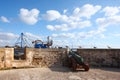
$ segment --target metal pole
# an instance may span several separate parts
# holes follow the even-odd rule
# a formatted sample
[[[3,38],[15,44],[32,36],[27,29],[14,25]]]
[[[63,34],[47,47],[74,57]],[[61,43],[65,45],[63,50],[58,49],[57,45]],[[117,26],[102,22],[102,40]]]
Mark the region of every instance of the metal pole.
[[[21,49],[23,46],[23,33],[21,33]]]

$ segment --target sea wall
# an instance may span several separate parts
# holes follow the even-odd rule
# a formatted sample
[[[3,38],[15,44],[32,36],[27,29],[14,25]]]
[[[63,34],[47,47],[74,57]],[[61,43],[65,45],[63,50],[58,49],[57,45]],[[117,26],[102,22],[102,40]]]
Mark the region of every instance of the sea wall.
[[[95,66],[104,67],[104,66],[109,67],[120,67],[120,49],[78,49],[77,51],[79,55],[83,57],[85,62],[89,63],[91,66]]]

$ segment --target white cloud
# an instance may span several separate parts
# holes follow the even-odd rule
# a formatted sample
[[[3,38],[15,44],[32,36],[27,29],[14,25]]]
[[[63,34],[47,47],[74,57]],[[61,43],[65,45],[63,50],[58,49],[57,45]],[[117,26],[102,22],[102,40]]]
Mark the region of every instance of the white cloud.
[[[54,41],[59,40],[58,43],[54,43],[54,45],[62,46],[61,45],[63,46],[68,45],[70,47],[74,47],[72,46],[76,47],[80,46],[81,44],[81,46],[90,47],[92,46],[92,48],[95,44],[94,40],[95,41],[99,39],[103,39],[104,38],[105,40],[106,36],[103,34],[98,32],[98,30],[91,30],[87,32],[82,31],[84,32],[76,32],[68,33],[70,32],[66,33],[52,34],[53,39]],[[66,44],[64,41],[65,39],[67,42]],[[90,40],[88,39],[92,39],[92,41]],[[87,39],[87,43],[86,41]]]
[[[87,4],[85,5],[81,8],[75,8],[73,12],[73,15],[79,17],[77,16],[82,17],[91,18],[92,14],[93,15],[101,9],[101,6],[98,5],[94,6],[90,4]]]
[[[70,22],[77,21],[81,21],[82,19],[80,18],[84,17],[88,19],[89,18],[90,19],[92,15],[95,15],[101,8],[101,6],[99,5],[94,6],[90,4],[88,4],[84,5],[84,6],[80,8],[78,7],[74,9],[72,14],[68,16],[66,15],[63,16],[62,14],[60,18],[58,19],[60,20],[67,21],[69,23]]]
[[[75,33],[62,33],[60,34],[52,34],[52,37],[55,38],[74,38],[75,37]]]
[[[104,34],[107,29],[107,27],[110,27],[114,25],[119,25],[120,23],[120,7],[106,7],[102,9],[100,8],[103,8],[99,5],[96,5],[86,4],[81,7],[78,7],[74,9],[70,14],[67,9],[63,10],[63,11],[61,14],[59,11],[55,10],[50,10],[46,11],[46,13],[42,15],[42,18],[49,21],[56,21],[52,23],[47,25],[46,27],[47,29],[53,31],[57,31],[51,35],[55,40],[54,44],[56,44],[56,42],[58,42],[57,45],[59,45],[70,44],[70,40],[76,40],[75,43],[77,43],[77,40],[83,40],[84,43],[84,40],[94,40],[93,43],[95,40],[93,39],[100,38],[106,38],[106,36]],[[22,21],[28,24],[32,25],[38,22],[39,18],[39,10],[35,9],[30,10],[22,8],[21,10],[20,8],[20,12],[19,16]],[[14,34],[10,33],[0,33],[0,43],[7,43],[11,42],[8,40],[16,39]],[[25,33],[26,36],[29,36],[27,37],[32,39],[30,40],[41,39],[41,36],[38,36],[31,33]],[[6,17],[2,16],[1,19],[1,21],[6,22],[10,22]],[[113,37],[115,36],[118,37],[120,36],[119,32],[118,34],[114,34]],[[95,22],[94,21],[96,18],[96,24],[94,25],[91,24]],[[58,31],[64,31],[64,33],[56,32]],[[87,29],[85,28],[91,26],[92,28]],[[98,15],[97,14],[96,16],[97,12],[101,12]],[[62,38],[58,40],[55,39],[58,38]],[[78,29],[82,29],[83,30],[76,30]],[[105,16],[101,17],[99,17],[103,15]],[[84,28],[86,29],[84,30],[83,28]],[[68,31],[71,30],[70,32]],[[95,14],[95,17],[94,16]],[[57,34],[58,33],[60,34]]]
[[[67,13],[68,10],[66,8],[63,12],[64,14]]]
[[[71,44],[67,41],[69,40],[56,40],[55,38],[53,45],[55,47],[60,47],[58,46],[65,47],[70,45]]]
[[[4,33],[0,32],[0,40],[7,40],[16,39],[17,35],[16,35],[12,33]]]
[[[52,21],[57,19],[61,17],[61,15],[58,11],[54,10],[49,10],[46,12],[47,13],[43,15],[43,17],[45,20]]]
[[[53,31],[55,30],[54,26],[50,25],[47,25],[47,29]]]
[[[17,39],[18,37],[19,36],[12,33],[8,33],[0,32],[0,43],[1,45],[0,46],[13,45],[15,44],[16,37]]]
[[[106,31],[106,27],[111,27],[111,25],[120,25],[120,14],[119,16],[120,8],[118,7],[106,7],[101,11],[104,12],[105,12],[105,16],[101,18],[97,18],[96,21],[96,22],[98,25],[98,30],[99,32],[103,32]]]
[[[66,24],[63,24],[59,25],[54,25],[56,26],[51,25],[47,25],[47,29],[51,30],[52,31],[68,31],[69,29],[68,25]]]
[[[58,31],[56,30],[63,31],[70,31],[68,30],[83,28],[88,27],[92,25],[90,21],[89,22],[88,18],[90,19],[92,15],[95,15],[97,11],[98,12],[101,8],[102,7],[98,5],[94,6],[90,4],[87,4],[83,6],[84,7],[78,8],[78,7],[74,9],[72,14],[66,15],[68,14],[64,14],[67,12],[67,10],[62,11],[65,13],[63,14],[61,14],[57,11],[55,10],[51,10],[47,11],[47,12],[44,16],[44,18],[50,21],[52,21],[57,20],[57,24],[55,25],[47,25],[47,29],[51,30],[52,31],[56,31],[54,30]],[[82,17],[86,17],[85,18],[83,21]]]
[[[26,33],[23,34],[27,35],[25,36],[31,40],[34,40],[41,39],[41,37],[33,34],[31,33],[26,32]]]
[[[69,15],[67,22],[69,23],[73,22],[77,22],[82,21],[81,17],[77,16],[75,16],[71,15],[70,17]]]
[[[97,5],[95,6],[88,4],[84,5],[82,8],[81,15],[85,17],[89,18],[101,9],[101,6]]]
[[[113,36],[120,37],[120,33],[115,33],[117,34],[113,34]]]
[[[70,19],[69,18],[67,15],[61,15],[61,18],[60,16],[59,21],[64,22],[69,22]]]
[[[112,16],[105,18],[100,18],[96,19],[96,21],[99,26],[104,28],[109,26],[110,25],[114,25],[112,24],[116,25],[120,24],[120,16],[114,15],[116,16]]]
[[[91,26],[91,22],[87,20],[85,21],[73,22],[72,22],[68,24],[69,28],[68,26],[69,30],[79,28],[83,28]]]
[[[0,18],[1,21],[6,23],[10,23],[10,22],[6,17],[2,16]]]
[[[79,16],[80,12],[80,8],[75,8],[73,12],[74,17],[75,16]]]
[[[30,10],[26,9],[22,8],[21,10],[20,8],[20,12],[19,16],[21,20],[22,21],[27,24],[32,25],[36,24],[37,23],[39,19],[39,15],[40,11],[37,9],[33,9],[29,11]]]
[[[107,37],[103,34],[100,34],[100,37],[104,39],[105,38]]]
[[[120,8],[118,7],[105,7],[103,10],[104,13],[105,11],[105,16],[113,16],[120,12]]]
[[[78,39],[87,39],[92,37],[96,37],[94,36],[101,38],[105,38],[105,36],[106,35],[102,34],[102,30],[100,33],[99,29],[97,30],[91,30],[87,32],[76,32],[68,33],[70,32],[66,33],[54,34],[52,34],[53,39],[54,38],[62,38],[66,39],[69,38],[70,39],[71,38],[75,40]]]
[[[89,21],[84,21],[82,22],[72,22],[68,24],[67,22],[67,24],[53,25],[47,25],[47,29],[51,30],[52,31],[67,31],[73,29],[79,28],[83,28],[91,26],[91,22]]]

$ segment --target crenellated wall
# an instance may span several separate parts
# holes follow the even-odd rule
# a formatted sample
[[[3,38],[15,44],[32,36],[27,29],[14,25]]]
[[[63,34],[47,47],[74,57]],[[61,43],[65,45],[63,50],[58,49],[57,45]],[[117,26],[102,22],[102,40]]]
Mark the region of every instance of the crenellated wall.
[[[78,49],[77,51],[79,54],[80,55],[83,57],[85,62],[87,62],[92,66],[99,66],[100,68],[100,66],[115,67],[120,67],[120,49]]]

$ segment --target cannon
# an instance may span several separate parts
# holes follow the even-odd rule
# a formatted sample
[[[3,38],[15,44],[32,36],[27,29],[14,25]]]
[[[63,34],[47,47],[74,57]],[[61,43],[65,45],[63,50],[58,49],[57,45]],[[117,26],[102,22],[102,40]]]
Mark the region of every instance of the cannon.
[[[69,64],[69,68],[70,66],[74,72],[75,71],[79,69],[84,69],[85,71],[89,71],[89,64],[85,63],[82,57],[76,53],[72,51],[70,51],[68,55]]]

